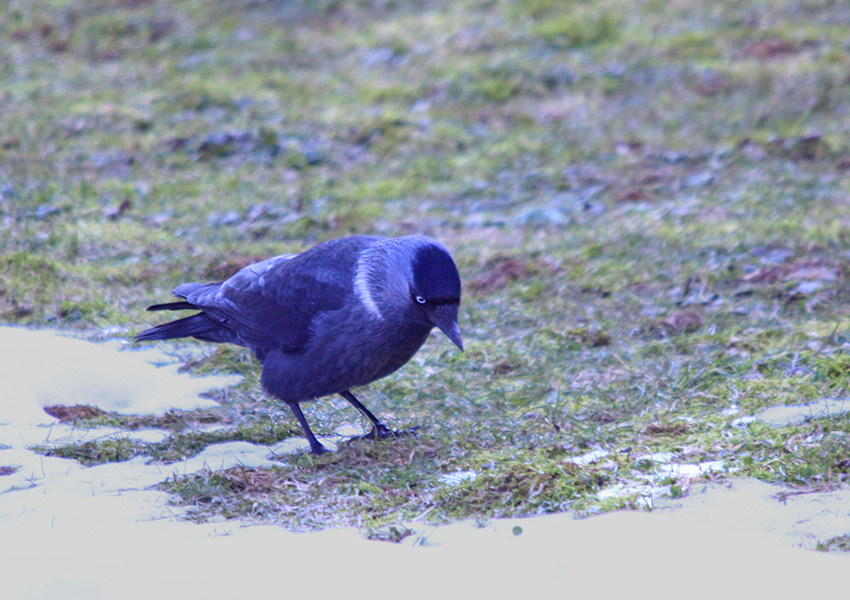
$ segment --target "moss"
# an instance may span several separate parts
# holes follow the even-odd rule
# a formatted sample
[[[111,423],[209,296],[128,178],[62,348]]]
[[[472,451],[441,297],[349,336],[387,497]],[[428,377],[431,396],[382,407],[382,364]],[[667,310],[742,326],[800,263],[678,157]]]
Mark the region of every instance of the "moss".
[[[486,470],[473,479],[467,480],[454,487],[445,487],[439,490],[435,497],[445,515],[450,518],[466,518],[472,515],[486,515],[492,517],[520,516],[568,510],[577,498],[598,490],[605,477],[591,470],[579,468],[571,463],[558,463],[547,458],[543,460],[539,455],[527,463],[500,460],[498,469]]]
[[[541,38],[547,43],[560,48],[576,48],[596,44],[613,42],[620,33],[621,26],[620,19],[611,13],[586,10],[581,10],[541,20],[532,29],[533,33]]]
[[[519,92],[520,86],[516,81],[512,81],[510,76],[503,74],[475,80],[472,84],[472,88],[482,96],[487,101],[498,102],[503,102],[514,96]]]
[[[35,448],[45,455],[66,458],[72,458],[87,466],[112,462],[122,462],[145,453],[145,445],[127,438],[119,438],[88,442],[52,448]]]

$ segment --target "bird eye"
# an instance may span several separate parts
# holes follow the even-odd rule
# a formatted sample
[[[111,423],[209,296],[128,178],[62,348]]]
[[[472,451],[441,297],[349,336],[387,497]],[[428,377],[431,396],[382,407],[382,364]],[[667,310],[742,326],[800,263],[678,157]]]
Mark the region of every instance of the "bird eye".
[[[415,298],[416,302],[420,304],[424,304],[426,303],[426,299],[424,297],[420,296],[415,296]]]

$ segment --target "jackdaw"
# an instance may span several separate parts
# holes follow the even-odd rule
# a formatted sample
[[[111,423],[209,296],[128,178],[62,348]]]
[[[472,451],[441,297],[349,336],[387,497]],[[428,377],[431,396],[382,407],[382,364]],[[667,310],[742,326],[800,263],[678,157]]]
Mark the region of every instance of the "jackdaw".
[[[145,330],[135,338],[140,341],[190,337],[211,342],[227,342],[250,348],[262,365],[262,384],[266,392],[290,406],[315,455],[327,452],[311,431],[299,403],[335,393],[342,396],[371,422],[372,430],[364,437],[383,438],[396,435],[349,391],[386,376],[400,368],[418,351],[436,325],[459,349],[464,350],[457,319],[461,295],[460,275],[446,247],[429,237],[415,235],[396,238],[353,236],[324,242],[302,253],[278,256],[247,266],[222,283],[185,283],[172,291],[182,301],[150,306],[149,311],[193,309],[201,312]]]

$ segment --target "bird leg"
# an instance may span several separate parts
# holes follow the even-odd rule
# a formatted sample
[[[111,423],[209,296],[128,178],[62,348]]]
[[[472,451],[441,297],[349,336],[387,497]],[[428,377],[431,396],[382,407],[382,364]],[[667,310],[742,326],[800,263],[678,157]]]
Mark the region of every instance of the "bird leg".
[[[288,404],[299,423],[309,443],[312,455],[320,455],[328,452],[328,450],[320,443],[312,432],[301,409],[299,404],[296,402]]]
[[[396,431],[392,430],[362,404],[350,391],[347,390],[339,393],[345,399],[372,423],[372,428],[370,432],[364,435],[358,437],[369,439],[383,439],[393,437],[393,438],[414,433],[414,430]]]

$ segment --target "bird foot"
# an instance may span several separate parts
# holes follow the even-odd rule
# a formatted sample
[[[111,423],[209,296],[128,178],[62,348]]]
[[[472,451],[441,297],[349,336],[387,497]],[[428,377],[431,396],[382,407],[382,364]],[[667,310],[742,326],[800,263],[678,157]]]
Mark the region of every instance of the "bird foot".
[[[326,454],[330,452],[325,446],[317,442],[315,445],[311,443],[310,449],[310,453],[315,456],[320,456]]]
[[[394,431],[392,430],[384,424],[379,422],[377,425],[373,426],[369,433],[352,438],[352,440],[363,439],[367,439],[374,440],[379,439],[396,438],[411,435],[415,437],[420,427],[416,426],[409,429]]]

